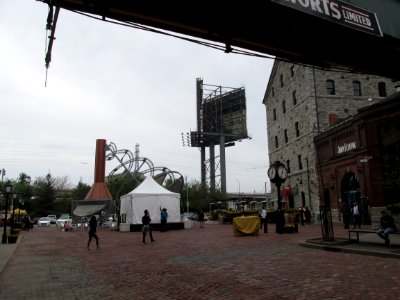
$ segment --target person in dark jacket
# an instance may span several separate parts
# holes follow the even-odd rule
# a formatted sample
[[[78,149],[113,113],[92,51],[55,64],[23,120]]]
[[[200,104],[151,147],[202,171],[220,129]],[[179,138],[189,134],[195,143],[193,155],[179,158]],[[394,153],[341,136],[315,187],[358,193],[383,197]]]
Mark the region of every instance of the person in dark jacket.
[[[144,212],[144,216],[142,218],[142,225],[143,223],[142,232],[143,235],[142,242],[145,243],[145,239],[147,234],[149,234],[151,242],[155,242],[154,241],[152,234],[152,228],[150,224],[151,220],[149,213],[150,212],[146,209]]]
[[[204,228],[204,222],[205,216],[203,211],[201,209],[198,215],[198,219],[199,225],[200,228]]]
[[[387,211],[381,211],[380,226],[376,233],[383,239],[385,240],[385,245],[389,247],[391,243],[389,238],[389,234],[397,231],[397,230],[393,217],[392,217],[385,212]]]
[[[87,243],[87,249],[90,250],[90,244],[93,237],[96,241],[96,245],[98,250],[100,248],[99,245],[99,239],[96,233],[97,229],[97,220],[95,216],[93,216],[95,215],[91,216],[89,223],[89,239]]]

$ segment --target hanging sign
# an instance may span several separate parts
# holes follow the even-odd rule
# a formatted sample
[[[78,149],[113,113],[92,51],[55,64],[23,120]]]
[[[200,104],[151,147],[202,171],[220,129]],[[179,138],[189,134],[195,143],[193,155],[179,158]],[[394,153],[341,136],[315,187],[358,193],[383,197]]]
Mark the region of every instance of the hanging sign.
[[[272,0],[272,1],[318,17],[323,18],[348,27],[379,36],[383,36],[380,28],[376,14],[374,13],[339,0]]]

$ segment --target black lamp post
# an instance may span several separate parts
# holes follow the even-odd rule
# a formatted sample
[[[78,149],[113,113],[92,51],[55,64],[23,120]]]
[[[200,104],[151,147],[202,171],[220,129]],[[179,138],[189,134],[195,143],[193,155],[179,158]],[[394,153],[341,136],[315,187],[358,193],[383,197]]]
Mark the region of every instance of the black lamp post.
[[[15,203],[17,196],[18,195],[14,193],[12,199],[12,208],[13,212],[12,215],[11,230],[12,235],[13,233],[14,226],[15,220]]]
[[[13,187],[10,181],[7,181],[5,184],[4,193],[6,196],[6,205],[4,211],[5,211],[4,226],[4,230],[2,238],[2,243],[5,244],[7,243],[7,231],[6,233],[7,228],[7,224],[8,206],[8,198],[10,193],[11,195],[13,188]]]

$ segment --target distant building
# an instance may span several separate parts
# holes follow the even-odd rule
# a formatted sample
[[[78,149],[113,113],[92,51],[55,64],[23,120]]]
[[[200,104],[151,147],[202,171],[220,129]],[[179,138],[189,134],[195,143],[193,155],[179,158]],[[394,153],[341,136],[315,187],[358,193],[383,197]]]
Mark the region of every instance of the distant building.
[[[318,175],[316,168],[317,160],[314,142],[314,137],[327,129],[333,123],[357,114],[358,109],[378,102],[396,92],[395,83],[391,79],[370,75],[331,71],[325,71],[320,69],[293,64],[276,60],[273,67],[263,101],[266,107],[268,139],[268,153],[270,163],[278,160],[285,164],[289,174],[281,192],[282,198],[286,207],[309,207],[314,214],[319,211],[320,199]],[[272,198],[277,198],[276,187],[272,185]],[[344,145],[344,149],[353,147],[351,145]]]

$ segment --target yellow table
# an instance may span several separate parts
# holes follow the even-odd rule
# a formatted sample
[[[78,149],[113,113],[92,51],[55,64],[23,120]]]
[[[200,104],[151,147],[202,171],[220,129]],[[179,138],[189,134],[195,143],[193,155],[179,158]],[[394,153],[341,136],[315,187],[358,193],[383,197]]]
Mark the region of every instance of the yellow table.
[[[233,220],[233,226],[234,236],[256,235],[259,235],[260,222],[260,218],[257,216],[243,216],[239,217],[235,217]]]

